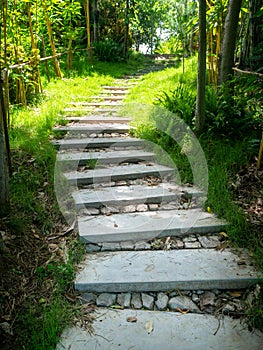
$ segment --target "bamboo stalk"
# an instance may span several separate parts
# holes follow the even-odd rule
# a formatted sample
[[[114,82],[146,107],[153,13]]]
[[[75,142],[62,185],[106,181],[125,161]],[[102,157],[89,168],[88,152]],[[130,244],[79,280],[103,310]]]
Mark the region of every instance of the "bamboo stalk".
[[[257,165],[257,169],[260,169],[262,160],[263,152],[263,132],[262,135],[260,146],[258,157]]]
[[[57,77],[62,78],[61,69],[60,71],[59,63],[57,59],[55,44],[53,36],[51,23],[49,18],[48,16],[48,12],[45,0],[42,0],[42,3],[44,11],[46,23],[48,31],[50,42],[54,63],[55,72]]]

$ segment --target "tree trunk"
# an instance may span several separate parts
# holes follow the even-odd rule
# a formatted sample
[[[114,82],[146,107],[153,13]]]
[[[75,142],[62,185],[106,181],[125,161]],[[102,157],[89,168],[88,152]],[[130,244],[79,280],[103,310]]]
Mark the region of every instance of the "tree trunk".
[[[129,0],[126,0],[126,8],[125,25],[125,29],[124,46],[124,58],[127,58],[128,54],[128,49],[129,27]]]
[[[5,111],[3,102],[3,98],[2,80],[0,83],[0,92],[1,96],[0,101],[0,218],[7,214],[9,207],[9,180],[8,163],[7,158],[8,154],[7,149],[7,142],[5,130]]]
[[[90,25],[90,15],[89,0],[86,0],[85,6],[86,18],[86,22],[87,40],[87,46],[88,56],[90,63],[92,60],[92,55],[91,42]]]
[[[218,82],[219,85],[223,83],[228,80],[233,73],[232,69],[234,65],[234,57],[236,42],[237,32],[239,17],[240,10],[241,8],[242,0],[229,0],[228,9],[226,17],[224,29],[223,40],[221,50],[219,69],[219,73]]]
[[[203,131],[204,126],[205,122],[205,97],[206,75],[206,0],[199,0],[199,39],[198,62],[198,68],[197,91],[196,105],[195,124],[195,131],[197,135],[200,135]]]
[[[98,0],[94,0],[93,3],[93,9],[94,23],[93,21],[94,25],[94,29],[93,27],[94,33],[94,42],[97,42],[98,40],[98,33],[99,17],[98,4]]]

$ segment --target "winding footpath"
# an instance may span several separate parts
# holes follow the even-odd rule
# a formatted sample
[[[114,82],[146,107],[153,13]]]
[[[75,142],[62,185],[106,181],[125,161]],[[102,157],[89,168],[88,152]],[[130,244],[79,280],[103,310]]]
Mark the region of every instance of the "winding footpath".
[[[65,201],[65,213],[70,212],[69,207],[75,210],[79,236],[86,245],[87,253],[75,280],[75,288],[81,294],[82,303],[95,308],[92,334],[76,325],[65,330],[56,350],[131,349],[140,350],[153,349],[190,350],[207,349],[242,350],[263,348],[263,338],[260,332],[250,332],[237,316],[242,314],[242,296],[245,290],[259,281],[260,277],[245,251],[229,249],[225,243],[226,223],[202,209],[202,191],[194,187],[178,186],[174,168],[158,164],[155,153],[147,149],[145,141],[130,136],[130,118],[119,116],[119,111],[128,92],[146,73],[167,67],[165,62],[146,67],[135,76],[117,79],[113,86],[105,86],[100,96],[72,102],[66,110],[68,125],[56,127],[56,131],[66,133],[65,137],[54,142],[58,149],[57,162],[61,176],[57,182],[61,184],[61,202]]]

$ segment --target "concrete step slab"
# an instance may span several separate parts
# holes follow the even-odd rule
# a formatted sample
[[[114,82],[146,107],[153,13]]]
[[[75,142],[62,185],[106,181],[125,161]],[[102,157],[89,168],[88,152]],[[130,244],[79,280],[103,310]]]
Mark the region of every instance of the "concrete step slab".
[[[167,312],[132,310],[117,310],[99,309],[94,313],[95,319],[92,324],[93,330],[92,334],[80,327],[75,326],[66,329],[63,333],[56,350],[93,350],[97,349],[104,350],[114,350],[118,349],[123,350],[131,349],[138,350],[159,350],[163,349],[170,350],[202,350],[206,349],[215,350],[261,350],[263,346],[263,337],[262,333],[258,331],[250,332],[245,325],[238,320],[226,316],[221,320],[217,317],[211,315],[189,314],[183,314],[172,312]],[[127,322],[130,320],[134,320],[134,322]]]
[[[114,107],[123,105],[118,101],[114,101],[108,102],[110,101],[102,102],[86,102],[82,101],[84,102],[80,102],[68,103],[71,105],[77,107],[87,107],[85,106],[92,107],[109,107],[113,106]]]
[[[77,275],[75,281],[75,289],[81,292],[88,291],[102,293],[135,292],[181,290],[193,290],[232,289],[241,289],[249,287],[254,284],[259,282],[260,276],[255,267],[251,265],[251,261],[248,254],[242,249],[234,251],[229,249],[222,250],[208,249],[184,249],[180,250],[160,251],[128,251],[108,252],[87,254],[81,269]]]
[[[85,242],[90,243],[111,242],[132,241],[149,240],[155,238],[170,236],[178,236],[180,237],[191,234],[200,234],[220,232],[226,228],[226,223],[218,219],[213,215],[205,212],[199,209],[190,209],[186,210],[165,210],[157,211],[115,214],[110,216],[78,217],[78,228],[81,239]]]
[[[130,118],[126,118],[110,116],[107,117],[107,116],[100,115],[96,116],[92,115],[94,116],[69,116],[64,119],[68,120],[70,122],[77,122],[90,124],[107,123],[130,124],[131,120]]]
[[[182,194],[182,189],[178,186],[168,183],[162,183],[156,186],[138,185],[109,187],[92,189],[86,189],[75,191],[73,195],[76,205],[78,209],[86,207],[94,207],[98,208],[102,206],[123,206],[132,204],[163,203],[161,202],[175,201],[181,198]],[[201,191],[195,190],[191,187],[191,196],[202,195]]]
[[[99,100],[116,101],[121,101],[126,97],[124,96],[116,96],[104,95],[102,94],[98,96],[91,96],[87,98],[90,99]],[[78,101],[78,103],[83,103],[80,101]]]
[[[108,183],[112,181],[115,181],[127,179],[131,180],[141,178],[147,176],[156,176],[162,178],[166,176],[174,176],[174,169],[164,166],[152,163],[150,164],[132,164],[128,166],[115,166],[108,169],[98,169],[90,170],[87,172],[70,172],[64,174],[70,184],[75,185],[86,185],[94,183]]]
[[[117,85],[113,86],[103,86],[103,89],[107,90],[111,90],[124,91],[128,90],[131,88],[128,86],[122,86]]]
[[[93,113],[97,111],[99,113],[118,113],[119,111],[120,106],[115,105],[110,108],[100,108],[93,106],[80,106],[77,108],[64,108],[64,112],[67,113],[81,113],[86,114],[91,112]]]
[[[63,139],[54,141],[53,143],[55,147],[61,150],[77,148],[87,149],[94,148],[98,148],[121,147],[142,147],[145,145],[145,141],[140,139],[128,137],[118,137],[110,138],[91,138],[69,139]]]
[[[127,162],[151,161],[152,161],[156,155],[150,152],[133,150],[127,151],[115,151],[95,152],[89,151],[91,152],[77,152],[57,153],[57,161],[61,162],[65,162],[68,164],[72,163],[74,167],[75,164],[81,165],[86,165],[87,162],[91,160],[97,160],[98,164],[109,164]]]
[[[129,132],[130,128],[128,125],[117,123],[102,123],[89,125],[85,123],[81,124],[82,123],[74,123],[76,124],[55,127],[53,130],[55,131],[59,131],[73,133],[125,133]]]

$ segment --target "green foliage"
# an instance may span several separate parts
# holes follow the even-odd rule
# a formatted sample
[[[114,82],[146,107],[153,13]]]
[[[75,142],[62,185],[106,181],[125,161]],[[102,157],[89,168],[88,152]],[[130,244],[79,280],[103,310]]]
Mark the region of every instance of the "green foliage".
[[[263,120],[262,116],[263,108],[263,96],[262,98],[263,81],[254,76],[240,76],[242,77],[234,78],[227,82],[216,92],[212,87],[208,88],[206,107],[206,129],[214,134],[224,136],[228,136],[236,138],[242,138],[245,136],[256,134],[263,128]]]
[[[160,105],[179,116],[188,124],[186,125],[192,126],[193,122],[195,107],[195,96],[193,90],[189,84],[179,83],[174,90],[169,93],[163,92],[158,99],[156,103]]]
[[[124,60],[124,47],[123,45],[113,41],[114,40],[107,39],[109,40],[106,40],[94,43],[93,48],[94,46],[94,53],[97,58],[101,61],[106,62],[119,62]]]

